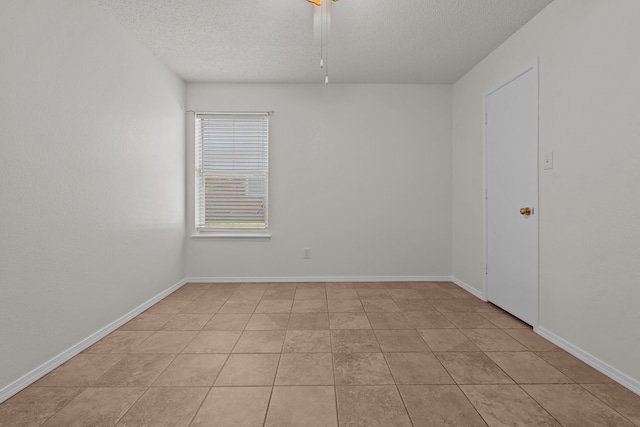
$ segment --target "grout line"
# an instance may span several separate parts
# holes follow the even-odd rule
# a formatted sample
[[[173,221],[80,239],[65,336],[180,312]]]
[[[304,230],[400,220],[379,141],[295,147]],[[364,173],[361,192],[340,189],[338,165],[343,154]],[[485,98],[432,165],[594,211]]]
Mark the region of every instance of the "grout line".
[[[335,368],[334,358],[333,345],[333,339],[331,329],[329,329],[329,346],[332,368],[333,385],[334,391],[334,401],[336,412],[336,426],[340,426],[340,419],[338,401],[337,383],[336,379]]]
[[[208,387],[209,389],[200,403],[198,407],[194,412],[189,423],[189,425],[190,427],[193,423],[196,417],[207,399],[207,398],[211,392],[213,387]]]

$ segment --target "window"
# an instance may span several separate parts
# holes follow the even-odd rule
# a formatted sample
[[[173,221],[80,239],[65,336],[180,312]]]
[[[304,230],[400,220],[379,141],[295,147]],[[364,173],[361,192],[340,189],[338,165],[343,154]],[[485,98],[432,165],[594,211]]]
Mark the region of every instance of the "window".
[[[240,235],[250,233],[268,233],[268,113],[232,114],[214,114],[196,113],[196,172],[196,230],[200,233],[231,233]]]

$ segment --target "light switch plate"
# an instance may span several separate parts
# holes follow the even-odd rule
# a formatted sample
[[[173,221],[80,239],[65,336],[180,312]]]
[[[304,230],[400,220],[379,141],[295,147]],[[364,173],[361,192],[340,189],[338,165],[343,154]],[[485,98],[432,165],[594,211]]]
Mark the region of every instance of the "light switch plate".
[[[553,169],[553,152],[549,152],[544,154],[543,164],[543,168],[546,170]]]

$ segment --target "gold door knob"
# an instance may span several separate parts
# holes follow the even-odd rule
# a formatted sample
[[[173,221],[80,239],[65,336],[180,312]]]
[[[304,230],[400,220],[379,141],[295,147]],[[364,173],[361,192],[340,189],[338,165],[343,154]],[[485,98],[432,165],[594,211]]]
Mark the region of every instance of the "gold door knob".
[[[520,214],[523,215],[527,216],[531,215],[532,211],[531,208],[527,207],[524,207],[520,209]]]

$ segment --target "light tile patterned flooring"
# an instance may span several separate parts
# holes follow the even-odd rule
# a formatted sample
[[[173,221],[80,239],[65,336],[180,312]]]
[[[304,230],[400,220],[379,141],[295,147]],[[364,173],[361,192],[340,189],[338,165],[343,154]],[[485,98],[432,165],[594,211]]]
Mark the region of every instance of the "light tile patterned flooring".
[[[640,426],[640,398],[539,336],[526,325],[492,305],[479,300],[451,283],[421,282],[366,283],[187,284],[173,294],[4,403],[0,405],[0,426],[304,426],[581,426]]]

